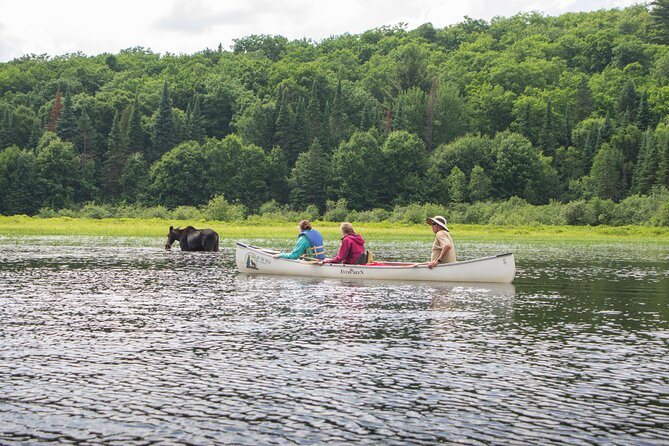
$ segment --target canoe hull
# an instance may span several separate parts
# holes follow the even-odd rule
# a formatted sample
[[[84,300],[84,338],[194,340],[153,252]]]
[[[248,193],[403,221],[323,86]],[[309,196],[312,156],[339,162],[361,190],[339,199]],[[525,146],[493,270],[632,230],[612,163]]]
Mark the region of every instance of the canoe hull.
[[[439,265],[430,270],[425,264],[393,264],[389,262],[386,266],[350,265],[333,264],[319,265],[304,261],[273,258],[271,254],[260,248],[237,242],[236,253],[236,263],[240,272],[252,274],[263,274],[286,275],[331,278],[415,281],[510,283],[515,278],[515,261],[512,253],[507,254]]]

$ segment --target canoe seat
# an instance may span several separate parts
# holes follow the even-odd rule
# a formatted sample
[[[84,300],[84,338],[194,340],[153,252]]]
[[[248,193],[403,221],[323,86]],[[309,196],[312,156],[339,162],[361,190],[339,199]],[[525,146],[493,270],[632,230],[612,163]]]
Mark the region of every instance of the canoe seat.
[[[355,263],[356,265],[372,263],[373,261],[373,254],[372,252],[368,250],[368,251],[362,253],[358,258]]]

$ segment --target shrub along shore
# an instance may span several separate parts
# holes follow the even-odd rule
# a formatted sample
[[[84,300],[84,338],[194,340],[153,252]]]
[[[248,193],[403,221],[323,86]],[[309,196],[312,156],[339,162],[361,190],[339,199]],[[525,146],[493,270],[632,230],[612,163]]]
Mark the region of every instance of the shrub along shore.
[[[259,238],[292,239],[296,234],[296,222],[262,219],[227,222],[212,220],[109,218],[100,219],[63,217],[47,218],[20,216],[0,216],[0,237],[23,236],[71,235],[121,237],[165,237],[170,226],[183,226],[208,227],[214,229],[225,239],[250,239]],[[669,227],[623,226],[594,226],[516,225],[504,226],[449,223],[449,229],[458,240],[484,241],[517,240],[589,242],[626,241],[637,243],[654,243],[669,244]],[[432,232],[425,224],[376,222],[353,222],[354,227],[368,240],[389,241],[398,240],[409,241],[432,240]],[[336,239],[339,235],[339,222],[315,220],[313,225],[320,230],[327,239]]]

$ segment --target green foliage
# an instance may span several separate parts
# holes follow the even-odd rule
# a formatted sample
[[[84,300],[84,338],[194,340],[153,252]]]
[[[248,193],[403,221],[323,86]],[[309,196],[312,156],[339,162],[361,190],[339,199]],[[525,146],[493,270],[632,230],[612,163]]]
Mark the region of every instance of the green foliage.
[[[309,150],[299,155],[294,167],[291,172],[290,179],[291,190],[290,195],[290,200],[293,205],[299,207],[303,207],[310,204],[322,209],[324,206],[326,197],[325,184],[323,180],[323,176],[329,169],[329,164],[321,147],[318,139],[316,139]]]
[[[179,206],[173,209],[171,214],[173,219],[180,220],[204,220],[204,212],[193,206]]]
[[[145,134],[142,126],[140,105],[137,95],[131,110],[126,133],[126,140],[128,148],[131,152],[136,152],[141,154],[145,154]]]
[[[589,180],[591,189],[594,195],[603,199],[609,199],[616,200],[620,198],[621,194],[622,177],[623,157],[620,151],[608,144],[603,144],[595,157],[590,173]]]
[[[669,227],[669,201],[665,201],[657,210],[652,217],[651,222],[654,226],[660,226]]]
[[[346,218],[347,221],[370,223],[376,223],[386,221],[390,218],[391,212],[381,208],[377,208],[366,211],[351,211]]]
[[[202,204],[208,200],[206,175],[207,171],[207,161],[200,145],[195,142],[191,141],[181,144],[166,153],[155,163],[151,166],[149,174],[151,195],[161,203],[165,203],[169,207],[191,204]]]
[[[289,40],[282,36],[258,35],[252,35],[238,39],[233,39],[233,50],[235,54],[257,52],[275,62],[279,60],[286,49]]]
[[[403,206],[397,206],[391,211],[379,208],[366,211],[349,210],[346,200],[328,201],[325,221],[338,222],[345,221],[371,223],[410,224],[423,225],[427,216],[445,215],[451,227],[461,224],[475,224],[513,227],[555,225],[596,226],[603,225],[625,227],[632,225],[669,227],[669,190],[658,187],[650,196],[632,196],[618,203],[596,197],[564,203],[553,201],[544,205],[533,205],[517,197],[502,201],[491,201],[452,205],[447,208],[436,204],[413,203]],[[39,209],[38,216],[45,218],[63,217],[80,218],[138,218],[149,219],[242,221],[255,222],[284,222],[292,224],[305,218],[314,221],[320,218],[317,207],[309,206],[302,210],[294,209],[271,200],[262,204],[256,214],[245,216],[248,210],[242,205],[231,203],[221,196],[216,196],[203,207],[181,206],[171,210],[163,206],[145,207],[122,203],[118,205],[108,205],[91,202],[84,205],[56,210],[46,207]]]
[[[172,101],[169,93],[167,81],[165,82],[163,88],[160,104],[155,120],[153,138],[153,149],[149,157],[149,161],[153,161],[173,148],[177,140],[176,131],[173,118],[172,107]]]
[[[108,146],[103,163],[103,183],[106,195],[110,197],[118,197],[120,193],[120,186],[119,181],[121,177],[126,160],[126,145],[121,132],[118,112],[115,112],[112,127],[108,139]]]
[[[663,44],[669,44],[669,0],[655,0],[651,2],[651,15],[652,19],[651,24],[651,38],[656,42]]]
[[[78,217],[98,219],[109,218],[113,216],[113,215],[109,208],[103,205],[99,205],[93,202],[85,204],[77,214]]]
[[[470,107],[467,101],[456,84],[446,81],[440,81],[436,86],[435,108],[434,115],[434,134],[433,139],[434,145],[446,144],[463,135],[472,127],[472,123]]]
[[[568,203],[563,207],[563,214],[567,224],[572,225],[593,225],[609,224],[612,217],[612,212],[616,205],[610,200],[603,200],[596,197],[588,200],[581,200]]]
[[[456,165],[449,175],[446,180],[447,189],[449,198],[449,202],[455,204],[464,202],[467,198],[467,184],[465,175]]]
[[[324,211],[327,200],[348,200],[349,214],[375,220],[394,207],[427,201],[448,206],[453,215],[487,219],[490,205],[517,197],[546,211],[546,219],[519,205],[516,216],[504,217],[505,207],[495,221],[549,221],[562,201],[583,200],[590,209],[594,198],[619,202],[620,209],[647,209],[641,202],[659,186],[669,187],[669,138],[665,120],[669,112],[669,55],[665,48],[669,31],[669,2],[656,0],[648,5],[551,17],[532,12],[485,20],[471,19],[440,29],[428,23],[407,31],[404,25],[330,37],[318,43],[259,34],[235,40],[232,51],[208,50],[186,55],[156,54],[140,47],[105,55],[29,56],[0,64],[0,151],[0,179],[0,213],[36,213],[40,208],[78,210],[95,199],[95,207],[124,202],[127,210],[154,204],[159,215],[166,209],[202,206],[219,194],[254,211],[273,199],[288,213],[311,207],[316,213]],[[594,212],[588,221],[599,222],[607,212]],[[630,210],[626,218],[642,218]]]
[[[492,182],[489,176],[481,166],[477,165],[471,170],[470,180],[468,185],[469,197],[472,202],[485,201],[491,197],[492,189]]]
[[[656,182],[660,159],[658,151],[658,147],[654,137],[654,133],[648,128],[644,135],[644,137],[638,157],[632,180],[632,191],[635,193],[647,194]]]
[[[628,197],[623,200],[616,206],[611,221],[607,223],[615,226],[634,225],[645,225],[656,220],[655,213],[662,208],[663,204],[669,202],[669,192],[665,189],[656,189],[651,195],[633,195]],[[649,222],[649,215],[651,217]]]
[[[140,202],[145,201],[147,192],[149,187],[148,182],[147,167],[143,156],[140,152],[135,152],[128,156],[123,168],[119,181],[121,199],[129,203]]]
[[[237,135],[230,135],[222,140],[208,139],[201,150],[204,160],[202,170],[205,195],[209,197],[214,195],[223,194],[231,200],[243,203],[254,210],[269,198],[267,183],[268,176],[273,173],[268,171],[267,159],[263,151],[260,147],[250,144],[246,144]]]
[[[386,183],[383,177],[383,154],[376,136],[372,131],[363,133],[359,132],[355,133],[348,142],[342,143],[332,156],[330,181],[331,187],[328,195],[335,199],[345,198],[353,209],[368,209],[374,207],[378,204],[378,198],[381,191],[379,186],[380,182]]]
[[[243,204],[234,204],[227,201],[223,195],[217,195],[210,200],[203,209],[203,212],[207,219],[221,221],[239,221],[243,220],[248,211]]]
[[[449,220],[449,215],[446,209],[442,206],[435,204],[428,203],[424,204],[413,203],[403,206],[398,205],[394,207],[388,221],[395,223],[418,224],[424,224],[427,217],[438,215],[444,216]]]
[[[38,189],[40,193],[42,203],[47,206],[58,209],[71,206],[75,203],[75,199],[78,191],[82,190],[84,186],[80,169],[80,162],[71,143],[63,142],[57,137],[44,146],[38,149],[36,161],[38,176]]]
[[[288,164],[284,151],[279,147],[274,147],[267,156],[267,165],[268,175],[267,186],[269,190],[269,195],[273,200],[277,200],[284,203],[288,200],[289,195],[291,191],[288,182],[288,178],[290,173]]]
[[[514,196],[520,197],[525,196],[535,197],[542,182],[541,174],[545,175],[539,150],[535,149],[527,139],[515,133],[504,132],[498,134],[493,141],[493,155],[496,161],[492,173],[493,188],[495,196],[504,199]]]
[[[422,186],[421,177],[427,166],[427,155],[422,141],[416,135],[403,131],[396,131],[389,134],[381,149],[382,163],[380,177],[370,179],[379,189],[379,198],[381,203],[403,203],[415,201]]]
[[[343,197],[336,201],[331,200],[327,200],[326,205],[325,212],[322,218],[327,221],[337,222],[341,222],[346,220],[349,214],[348,202]]]
[[[37,211],[40,205],[40,199],[38,191],[37,160],[35,154],[28,150],[22,150],[15,146],[11,146],[0,152],[0,195],[0,214],[7,215],[26,214],[30,215]]]

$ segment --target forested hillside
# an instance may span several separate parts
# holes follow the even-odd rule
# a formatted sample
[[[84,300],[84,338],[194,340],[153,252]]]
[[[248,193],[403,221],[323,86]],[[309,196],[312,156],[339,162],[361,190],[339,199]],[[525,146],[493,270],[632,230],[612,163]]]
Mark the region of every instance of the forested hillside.
[[[0,214],[35,214],[41,209],[75,208],[88,202],[150,206],[202,206],[216,198],[244,205],[245,212],[258,212],[261,207],[301,210],[314,205],[321,213],[330,199],[359,212],[413,203],[456,204],[506,201],[515,196],[532,204],[604,200],[616,203],[631,196],[656,195],[666,204],[669,184],[669,44],[666,0],[650,6],[548,17],[535,12],[487,21],[471,19],[439,30],[428,23],[408,31],[404,25],[374,29],[358,35],[340,35],[318,42],[255,35],[237,39],[231,49],[204,50],[192,55],[156,54],[144,48],[130,48],[117,54],[48,56],[31,55],[0,65]]]

